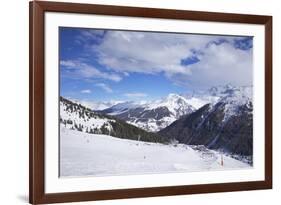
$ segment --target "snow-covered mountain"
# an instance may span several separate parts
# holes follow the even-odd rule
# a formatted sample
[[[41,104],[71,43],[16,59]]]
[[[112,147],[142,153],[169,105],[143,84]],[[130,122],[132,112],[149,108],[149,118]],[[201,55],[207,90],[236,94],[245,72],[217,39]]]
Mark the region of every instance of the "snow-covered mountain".
[[[160,131],[161,134],[174,138],[182,143],[200,145],[204,145],[212,149],[219,149],[226,152],[245,156],[252,156],[253,128],[253,119],[252,114],[253,110],[252,99],[252,86],[239,87],[227,86],[223,89],[222,88],[212,89],[212,95],[220,98],[213,103],[207,104],[189,115],[185,115],[180,119],[176,121],[166,128]]]
[[[167,142],[168,140],[163,138],[159,135],[155,133],[149,133],[144,130],[130,124],[126,123],[126,122],[116,118],[92,111],[92,110],[81,105],[82,104],[75,103],[60,96],[60,126],[68,129],[75,130],[86,133],[95,134],[104,134],[119,138],[147,141],[150,142]]]
[[[183,115],[193,112],[195,109],[188,101],[187,99],[180,95],[176,94],[169,94],[167,97],[161,100],[150,103],[145,105],[146,110],[151,110],[156,109],[162,107],[166,107],[172,115],[178,118]]]
[[[121,103],[102,111],[102,112],[111,115],[113,115],[118,118],[124,120],[129,123],[136,126],[148,131],[156,132],[166,127],[176,120],[182,116],[190,113],[196,110],[189,102],[186,98],[180,95],[176,94],[169,94],[166,98],[143,104],[140,104],[132,102]]]

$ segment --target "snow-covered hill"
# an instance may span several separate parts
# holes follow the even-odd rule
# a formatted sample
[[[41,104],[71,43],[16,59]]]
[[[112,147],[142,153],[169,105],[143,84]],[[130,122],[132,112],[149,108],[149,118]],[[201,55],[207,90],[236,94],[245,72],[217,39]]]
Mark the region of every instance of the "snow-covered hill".
[[[166,145],[157,143],[153,143],[115,138],[107,135],[89,134],[61,127],[60,134],[60,177],[79,176],[94,176],[117,175],[162,173],[173,172],[186,172],[199,171],[218,170],[241,169],[247,169],[252,167],[247,164],[230,157],[208,149],[203,146],[192,146],[181,144],[174,144]],[[221,162],[223,160],[223,166]]]
[[[83,106],[61,97],[60,100],[60,121],[66,128],[78,130],[84,132],[92,133],[100,131],[102,127],[106,128],[109,132],[112,131],[112,127],[111,123],[117,121],[113,119],[110,119],[101,115],[95,113]]]

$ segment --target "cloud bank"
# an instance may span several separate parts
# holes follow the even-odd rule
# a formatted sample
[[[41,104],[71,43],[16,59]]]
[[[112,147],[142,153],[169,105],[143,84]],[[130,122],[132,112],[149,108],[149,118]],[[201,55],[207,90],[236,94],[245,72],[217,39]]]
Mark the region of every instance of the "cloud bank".
[[[87,79],[96,78],[100,78],[113,81],[118,82],[122,79],[118,74],[107,72],[103,72],[91,65],[80,61],[78,60],[61,60],[60,63],[60,65],[64,70],[63,74],[67,77],[80,79],[78,78]]]
[[[62,66],[69,70],[68,75],[78,76],[88,78],[100,78],[111,81],[118,82],[132,73],[154,74],[162,74],[173,83],[180,86],[191,87],[206,87],[230,83],[237,85],[248,85],[252,84],[253,57],[252,48],[252,37],[246,37],[224,36],[161,33],[143,32],[121,31],[113,31],[95,30],[82,30],[80,35],[77,38],[80,43],[84,43],[89,54],[90,58],[94,58],[104,69],[102,71],[94,66],[81,61],[69,60],[64,60],[60,62]],[[101,88],[108,92],[111,90],[100,84]]]

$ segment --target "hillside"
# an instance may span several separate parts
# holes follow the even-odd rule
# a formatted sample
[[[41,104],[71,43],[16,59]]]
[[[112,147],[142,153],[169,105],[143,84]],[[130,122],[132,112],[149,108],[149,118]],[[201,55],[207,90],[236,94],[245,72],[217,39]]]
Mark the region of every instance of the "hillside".
[[[150,142],[156,142],[167,143],[169,140],[163,137],[158,134],[148,132],[119,119],[109,116],[103,114],[97,113],[79,104],[73,102],[62,97],[60,97],[60,126],[70,129],[92,134],[104,134],[109,135],[115,137],[127,139],[138,140]]]

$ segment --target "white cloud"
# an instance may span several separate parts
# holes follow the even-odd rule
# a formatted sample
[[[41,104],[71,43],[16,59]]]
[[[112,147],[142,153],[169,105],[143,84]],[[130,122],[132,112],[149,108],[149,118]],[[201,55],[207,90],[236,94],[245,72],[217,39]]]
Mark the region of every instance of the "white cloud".
[[[86,90],[81,90],[81,93],[87,94],[91,93],[91,90],[89,89],[84,89]]]
[[[105,91],[109,93],[112,93],[113,91],[109,86],[103,83],[94,84],[96,85],[96,86],[101,88]]]
[[[131,32],[117,31],[112,32],[108,32],[99,46],[95,45],[91,48],[98,54],[100,63],[115,71],[128,72],[150,73],[151,74],[163,72],[169,74],[177,73],[189,75],[189,69],[185,66],[181,65],[181,60],[192,54],[191,49],[199,49],[206,45],[207,42],[217,39],[219,37],[205,36],[197,36],[191,35],[187,38],[186,36],[177,34],[168,34]]]
[[[86,29],[82,29],[80,32],[81,35],[76,36],[75,42],[80,45],[84,44],[86,46],[88,45],[83,43],[86,43],[90,40],[91,41],[93,40],[99,42],[99,39],[100,41],[105,32],[104,30],[98,30]]]
[[[147,97],[147,94],[138,92],[133,92],[135,93],[125,93],[124,96],[131,98],[138,98]]]
[[[204,50],[204,55],[200,57],[200,61],[198,63],[192,64],[188,66],[191,72],[191,77],[187,79],[188,84],[199,86],[204,86],[208,87],[214,85],[221,85],[230,83],[234,85],[252,85],[253,68],[252,49],[248,50],[242,50],[234,48],[230,43],[223,43],[219,45],[213,44]]]
[[[98,56],[99,63],[103,65],[109,70],[125,74],[136,73],[157,74],[162,73],[173,82],[180,85],[205,86],[228,83],[239,84],[251,84],[252,80],[252,50],[242,50],[234,48],[233,44],[234,40],[241,39],[241,37],[230,37],[206,35],[189,35],[160,33],[138,32],[114,31],[110,31],[103,37],[103,41],[91,47],[93,52]],[[190,65],[182,65],[182,60],[195,55],[201,61]],[[228,41],[217,45],[211,42],[218,42],[223,39]]]
[[[60,63],[61,66],[65,66],[67,68],[74,68],[75,67],[75,63],[71,61],[67,61],[61,60]]]
[[[68,77],[77,78],[101,78],[117,82],[118,82],[123,79],[122,78],[121,76],[115,73],[102,72],[93,66],[83,62],[76,60],[61,60],[60,63],[60,65],[70,71],[63,74],[67,75]]]

